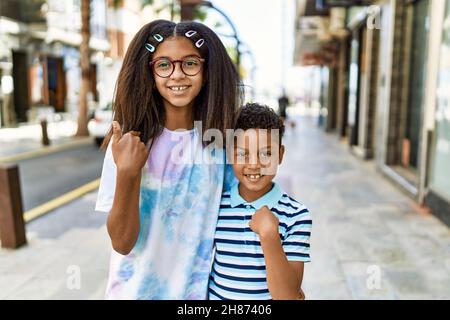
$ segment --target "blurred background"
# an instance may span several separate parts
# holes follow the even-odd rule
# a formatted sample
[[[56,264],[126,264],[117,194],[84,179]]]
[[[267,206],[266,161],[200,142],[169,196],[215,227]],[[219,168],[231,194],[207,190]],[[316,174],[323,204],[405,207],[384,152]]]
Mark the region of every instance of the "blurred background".
[[[107,215],[93,212],[104,154],[98,147],[112,121],[111,103],[116,81],[128,45],[136,32],[145,24],[155,19],[202,21],[219,35],[238,69],[245,88],[246,101],[264,102],[285,117],[287,154],[277,177],[283,188],[309,207],[314,220],[311,244],[312,262],[306,266],[303,286],[307,299],[450,299],[450,89],[450,0],[212,0],[0,0],[0,244],[0,299],[102,299],[107,281],[110,246],[105,224]]]

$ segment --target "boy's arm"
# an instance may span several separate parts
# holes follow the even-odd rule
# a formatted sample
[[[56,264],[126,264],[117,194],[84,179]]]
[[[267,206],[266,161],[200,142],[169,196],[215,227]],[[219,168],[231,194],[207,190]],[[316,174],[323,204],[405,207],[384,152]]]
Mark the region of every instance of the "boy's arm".
[[[260,240],[265,259],[268,288],[274,300],[293,300],[302,298],[301,289],[301,284],[303,276],[304,264],[303,262],[293,261],[288,261],[283,249],[281,241],[277,229],[277,233],[266,234],[260,235]]]
[[[304,262],[292,262],[288,261],[282,246],[281,240],[278,231],[279,220],[265,205],[253,215],[250,224],[251,229],[259,235],[261,245],[263,252],[266,265],[267,284],[270,292],[273,299],[290,299],[288,300],[302,299],[303,295],[301,291],[301,285],[303,274]]]

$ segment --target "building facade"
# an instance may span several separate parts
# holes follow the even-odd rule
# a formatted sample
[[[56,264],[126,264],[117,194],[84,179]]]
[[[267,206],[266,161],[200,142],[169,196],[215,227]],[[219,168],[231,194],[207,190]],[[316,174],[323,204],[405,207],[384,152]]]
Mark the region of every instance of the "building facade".
[[[2,89],[1,96],[2,103],[0,117],[2,126],[11,126],[23,122],[32,121],[40,110],[45,110],[58,113],[76,113],[78,106],[78,96],[81,76],[79,46],[81,41],[81,24],[80,1],[76,0],[56,1],[57,0],[39,1],[24,0],[16,1],[5,0],[1,2],[0,37],[2,44],[2,49],[0,53]],[[108,51],[110,46],[107,36],[106,27],[106,2],[102,0],[91,0],[91,39],[90,46],[92,51],[91,62],[91,101],[98,101],[97,78],[98,55]],[[6,91],[3,86],[6,81]]]
[[[327,117],[322,123],[327,131],[334,132],[349,145],[349,150],[362,159],[374,161],[380,172],[422,205],[428,206],[435,215],[450,226],[450,168],[449,95],[445,89],[449,81],[448,63],[450,56],[448,39],[450,30],[449,0],[418,0],[404,1],[394,0],[360,1],[357,7],[354,1],[299,1],[298,5],[306,7],[314,2],[316,10],[328,10],[329,14],[324,18],[332,20],[329,24],[333,26],[333,12],[344,10],[346,19],[340,32],[325,28],[320,32],[329,34],[331,38],[327,43],[336,42],[338,48],[330,62],[318,59],[317,64],[326,69],[328,77],[325,88]],[[326,44],[318,42],[318,56],[326,50]]]

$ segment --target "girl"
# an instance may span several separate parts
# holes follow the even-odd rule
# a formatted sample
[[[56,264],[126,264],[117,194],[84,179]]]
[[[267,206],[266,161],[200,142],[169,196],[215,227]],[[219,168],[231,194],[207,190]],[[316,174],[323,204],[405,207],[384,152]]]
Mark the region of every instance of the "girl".
[[[174,160],[172,149],[182,153],[195,152],[207,157],[207,150],[201,142],[201,133],[194,125],[194,121],[201,121],[204,129],[216,128],[225,135],[225,129],[233,128],[235,112],[240,104],[242,95],[237,71],[219,38],[207,27],[197,22],[182,22],[177,24],[169,21],[158,20],[145,25],[136,35],[130,44],[117,81],[114,105],[114,120],[112,129],[105,140],[106,151],[96,207],[97,211],[108,212],[107,228],[113,247],[106,295],[107,299],[206,299],[214,236],[225,173],[224,160],[218,165]]]

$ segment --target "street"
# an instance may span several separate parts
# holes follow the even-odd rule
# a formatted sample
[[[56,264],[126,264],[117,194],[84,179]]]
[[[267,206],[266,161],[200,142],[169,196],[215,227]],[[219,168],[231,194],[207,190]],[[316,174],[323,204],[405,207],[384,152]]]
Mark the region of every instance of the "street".
[[[21,187],[24,211],[27,211],[35,207],[53,199],[81,186],[100,177],[104,153],[101,151],[93,144],[83,145],[75,148],[24,160],[18,162],[20,174]]]
[[[315,118],[299,117],[296,128],[288,128],[285,139],[286,154],[277,179],[293,198],[305,204],[311,210],[313,221],[311,252],[312,262],[306,265],[302,287],[308,299],[450,299],[450,229],[435,217],[424,210],[378,172],[372,162],[363,162],[348,152],[348,146],[333,135],[326,134],[317,127]],[[109,265],[110,244],[105,225],[107,215],[93,212],[97,192],[92,192],[26,225],[29,245],[14,251],[0,249],[0,299],[103,299]],[[82,159],[88,167],[96,167],[83,157],[72,162],[81,178],[80,172],[87,171],[96,169],[80,170]],[[101,159],[100,155],[86,153],[88,159]],[[79,286],[73,284],[73,276],[79,276]]]

